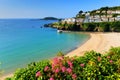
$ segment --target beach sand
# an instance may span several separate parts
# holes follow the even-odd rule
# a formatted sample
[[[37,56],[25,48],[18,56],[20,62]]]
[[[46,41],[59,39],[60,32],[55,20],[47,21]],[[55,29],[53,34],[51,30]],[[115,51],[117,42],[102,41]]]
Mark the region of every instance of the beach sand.
[[[77,56],[83,56],[85,52],[85,51],[89,51],[93,50],[97,52],[99,52],[103,54],[107,51],[112,47],[116,47],[120,46],[120,33],[110,32],[112,33],[87,33],[91,35],[89,36],[91,36],[89,40],[87,41],[81,46],[74,50],[70,52],[66,55],[64,56],[70,56],[68,57]],[[9,75],[4,76],[0,78],[0,80],[3,80],[7,77],[13,76],[13,74],[9,74]]]
[[[90,34],[91,38],[81,46],[74,50],[68,53],[66,56],[72,57],[73,56],[83,56],[86,51],[90,51],[93,50],[97,52],[99,52],[103,54],[107,51],[112,47],[116,47],[120,46],[120,33],[112,32],[108,33],[87,33]]]
[[[5,79],[13,76],[12,72],[11,74],[6,75],[2,76],[0,76],[0,80],[5,80]]]

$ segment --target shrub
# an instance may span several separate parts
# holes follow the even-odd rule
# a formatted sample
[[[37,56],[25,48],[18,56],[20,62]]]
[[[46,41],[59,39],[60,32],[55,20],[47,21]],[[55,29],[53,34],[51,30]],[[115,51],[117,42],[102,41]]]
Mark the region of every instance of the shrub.
[[[115,21],[117,22],[112,22],[110,28],[111,26],[111,30],[116,32],[120,32],[120,21]]]
[[[94,31],[94,30],[96,26],[96,24],[94,23],[84,23],[84,26],[87,26],[86,31]]]
[[[58,58],[60,56],[64,56],[64,55],[61,51],[57,53]]]
[[[116,47],[118,48],[111,48],[108,53],[109,54],[103,55],[99,54],[101,53],[97,53],[94,51],[86,52],[84,56],[80,57],[70,57],[72,58],[62,56],[56,57],[50,60],[37,62],[38,63],[33,63],[29,64],[27,68],[23,68],[16,71],[13,78],[10,79],[10,78],[7,80],[116,80],[120,79],[120,47]]]
[[[106,32],[110,31],[110,22],[101,22],[103,23],[99,23],[99,25],[101,29],[102,32]]]
[[[82,23],[82,25],[78,25],[78,23],[77,22],[73,23],[66,23],[68,22],[63,23],[59,22],[57,23],[53,23],[53,27],[56,26],[56,28],[64,30],[78,31],[94,31],[107,32],[113,31],[116,32],[120,32],[120,21],[115,21],[117,22],[94,22],[90,23],[92,22],[88,23]]]

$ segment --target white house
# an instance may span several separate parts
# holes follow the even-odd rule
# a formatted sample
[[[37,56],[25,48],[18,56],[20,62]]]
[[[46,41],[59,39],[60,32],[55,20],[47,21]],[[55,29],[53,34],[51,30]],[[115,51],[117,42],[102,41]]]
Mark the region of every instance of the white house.
[[[117,11],[112,11],[112,14],[120,14],[120,10],[115,10]]]
[[[63,20],[62,21],[62,22],[73,23],[75,22],[75,18],[67,18]]]
[[[76,22],[83,22],[85,20],[82,18],[78,18],[77,17]]]

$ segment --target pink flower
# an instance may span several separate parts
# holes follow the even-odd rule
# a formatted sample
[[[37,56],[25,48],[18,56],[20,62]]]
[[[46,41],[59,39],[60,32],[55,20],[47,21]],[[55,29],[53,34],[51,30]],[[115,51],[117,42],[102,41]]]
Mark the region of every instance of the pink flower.
[[[71,61],[68,61],[68,65],[70,66],[71,69],[73,66],[73,65]]]
[[[54,58],[53,60],[53,64],[58,64],[60,60],[58,58]]]
[[[66,67],[62,67],[62,72],[65,72],[66,71]]]
[[[41,75],[40,71],[39,70],[36,74],[36,77],[40,77]]]
[[[101,61],[101,57],[98,57],[97,60],[100,61]]]
[[[55,73],[58,73],[59,71],[58,67],[55,71]]]
[[[108,61],[112,64],[113,62],[113,60]]]
[[[110,57],[111,56],[107,56],[108,60]]]
[[[71,68],[67,68],[67,72],[70,73],[72,73],[72,69]]]
[[[86,66],[82,63],[82,64],[79,65],[82,67]]]
[[[75,75],[74,73],[72,76],[73,79],[76,79],[77,77],[76,73]]]
[[[66,62],[70,65],[72,65],[72,62],[70,61]]]
[[[59,62],[59,66],[62,67],[63,65],[63,63],[61,62]]]
[[[56,65],[54,64],[50,65],[52,66],[52,69],[54,69]]]
[[[51,77],[49,80],[53,80],[55,79]]]
[[[47,65],[44,69],[44,71],[48,71],[49,69],[49,67]]]

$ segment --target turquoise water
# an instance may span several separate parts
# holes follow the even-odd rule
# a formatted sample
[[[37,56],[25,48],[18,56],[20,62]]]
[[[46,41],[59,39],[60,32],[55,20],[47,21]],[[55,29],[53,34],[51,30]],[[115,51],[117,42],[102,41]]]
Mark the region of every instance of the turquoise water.
[[[71,32],[57,33],[57,31],[56,29],[48,28],[43,28],[43,24],[54,22],[56,21],[35,20],[25,19],[1,19],[0,22],[0,61],[1,63],[0,68],[4,71],[4,75],[5,74],[15,71],[18,68],[26,66],[26,64],[30,63],[31,62],[40,60],[44,59],[48,59],[56,56],[56,54],[60,51],[61,51],[64,53],[70,52],[69,51],[74,49],[84,42],[89,38],[89,35],[85,34],[81,34],[76,32]]]

